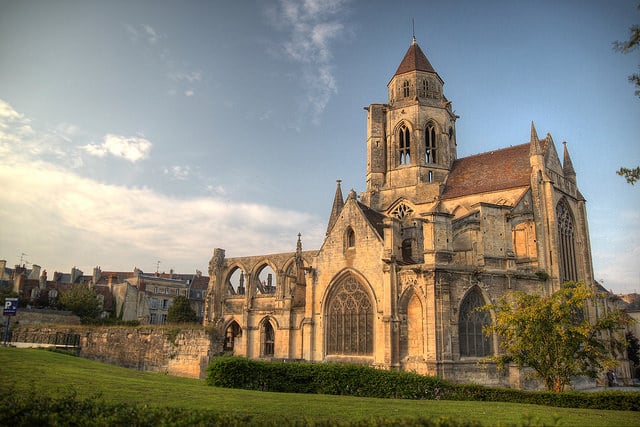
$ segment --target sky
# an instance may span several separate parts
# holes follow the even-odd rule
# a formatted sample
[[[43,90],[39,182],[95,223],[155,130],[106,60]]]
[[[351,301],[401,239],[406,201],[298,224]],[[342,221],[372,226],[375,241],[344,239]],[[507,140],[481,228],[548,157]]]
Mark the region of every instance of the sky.
[[[345,193],[365,191],[366,151],[366,105],[387,102],[387,85],[414,36],[445,84],[444,91],[457,115],[458,157],[462,157],[528,142],[532,120],[541,138],[550,132],[560,154],[565,140],[587,205],[595,278],[615,293],[640,292],[640,184],[632,186],[614,172],[622,166],[640,166],[640,101],[626,77],[639,70],[640,50],[624,55],[612,50],[612,42],[629,38],[629,27],[640,22],[638,1],[380,1],[360,0],[78,1],[0,0],[0,256],[10,268],[22,261],[52,271],[69,272],[74,266],[89,274],[96,265],[104,271],[174,271],[186,274],[199,270],[206,274],[214,247],[224,248],[228,257],[295,251],[298,232],[305,250],[321,247],[338,178]]]

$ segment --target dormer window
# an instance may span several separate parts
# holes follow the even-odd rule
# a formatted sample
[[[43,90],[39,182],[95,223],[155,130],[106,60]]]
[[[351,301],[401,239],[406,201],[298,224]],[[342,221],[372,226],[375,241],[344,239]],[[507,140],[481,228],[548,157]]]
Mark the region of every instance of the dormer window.
[[[407,80],[406,79],[403,83],[403,97],[407,98],[408,96],[409,98],[409,92],[410,94],[409,87],[409,81]]]
[[[404,124],[400,127],[398,136],[399,140],[399,152],[400,164],[411,164],[410,153],[410,131]]]
[[[425,136],[425,149],[426,163],[437,163],[437,147],[435,126],[432,124],[428,124],[426,129]]]

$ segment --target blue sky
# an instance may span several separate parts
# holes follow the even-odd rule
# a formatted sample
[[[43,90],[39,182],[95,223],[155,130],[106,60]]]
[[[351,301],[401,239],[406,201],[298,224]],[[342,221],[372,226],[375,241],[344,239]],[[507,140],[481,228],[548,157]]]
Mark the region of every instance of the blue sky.
[[[171,1],[0,1],[0,255],[11,267],[23,258],[52,272],[79,268],[88,273],[98,264],[104,270],[157,270],[187,273],[206,269],[214,247],[226,248],[228,257],[294,250],[298,231],[307,250],[320,248],[338,178],[343,180],[343,189],[365,190],[366,105],[387,101],[387,85],[410,43],[414,18],[417,41],[445,83],[445,93],[457,114],[458,157],[528,142],[531,120],[542,137],[550,132],[559,151],[566,140],[587,203],[595,277],[615,292],[640,292],[640,188],[627,184],[615,170],[640,165],[640,102],[626,78],[640,65],[638,51],[624,56],[611,50],[612,41],[627,39],[629,26],[640,22],[636,1],[361,1],[357,0]]]

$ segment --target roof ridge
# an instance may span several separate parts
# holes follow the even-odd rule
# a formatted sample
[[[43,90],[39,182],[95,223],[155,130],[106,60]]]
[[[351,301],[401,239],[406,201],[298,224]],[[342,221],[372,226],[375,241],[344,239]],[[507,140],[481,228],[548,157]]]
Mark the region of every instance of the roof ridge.
[[[530,143],[526,142],[521,144],[520,144],[502,148],[491,150],[486,151],[459,158],[456,160],[459,160],[471,158],[489,154],[496,152],[505,151],[510,149],[521,148],[526,145],[527,147]]]

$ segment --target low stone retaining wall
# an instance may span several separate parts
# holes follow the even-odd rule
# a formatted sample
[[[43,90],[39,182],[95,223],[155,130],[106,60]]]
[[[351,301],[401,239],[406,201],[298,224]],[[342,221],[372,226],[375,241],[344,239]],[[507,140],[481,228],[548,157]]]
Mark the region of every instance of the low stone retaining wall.
[[[19,326],[12,331],[12,343],[48,343],[51,337],[64,335],[79,336],[79,356],[123,367],[146,371],[159,372],[177,376],[196,378],[205,378],[206,368],[212,356],[221,352],[223,346],[210,337],[206,330],[200,328],[192,329],[172,326],[152,327],[148,326],[130,327],[108,327],[68,326]]]
[[[11,322],[22,325],[56,324],[75,325],[80,325],[81,321],[80,318],[69,311],[55,310],[19,308],[15,317]]]

